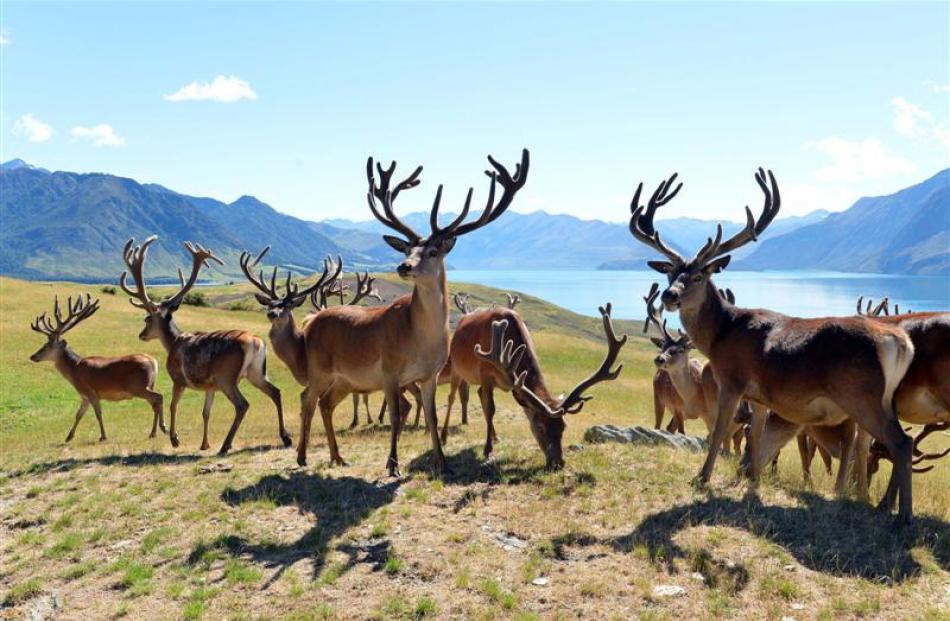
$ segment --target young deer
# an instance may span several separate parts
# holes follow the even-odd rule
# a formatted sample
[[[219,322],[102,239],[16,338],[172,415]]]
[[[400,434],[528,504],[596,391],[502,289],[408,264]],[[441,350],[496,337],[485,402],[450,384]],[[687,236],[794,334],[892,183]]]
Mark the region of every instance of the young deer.
[[[308,368],[308,385],[301,397],[301,436],[298,448],[298,464],[305,465],[311,423],[318,401],[333,463],[342,464],[332,425],[332,413],[338,403],[353,391],[385,391],[392,426],[390,449],[387,468],[391,476],[399,476],[397,446],[400,428],[398,400],[402,387],[417,381],[422,389],[424,412],[433,448],[432,467],[438,472],[444,468],[444,458],[438,433],[435,406],[435,392],[439,373],[448,359],[449,331],[449,307],[444,261],[459,237],[490,224],[504,213],[527,179],[529,160],[528,150],[524,150],[514,175],[489,156],[493,170],[489,174],[491,181],[486,207],[478,219],[465,223],[471,205],[472,189],[468,193],[461,214],[445,227],[438,226],[438,214],[443,187],[437,190],[430,216],[431,233],[425,239],[396,217],[392,203],[403,190],[417,186],[421,167],[400,183],[390,188],[395,162],[387,169],[373,163],[372,157],[367,161],[368,204],[375,217],[403,237],[383,236],[389,245],[406,256],[396,269],[400,277],[413,282],[413,292],[389,304],[372,308],[334,307],[319,313],[305,327]],[[502,196],[495,203],[495,188],[502,186]],[[378,186],[374,173],[380,174]]]
[[[663,243],[653,223],[655,211],[673,198],[682,186],[672,189],[676,175],[661,183],[645,208],[638,204],[643,184],[638,187],[631,204],[630,232],[636,239],[666,256],[669,261],[649,261],[649,266],[667,276],[669,284],[660,297],[667,311],[679,310],[681,321],[696,347],[708,357],[719,387],[716,423],[707,458],[695,482],[705,485],[710,479],[719,450],[729,431],[730,415],[743,397],[767,407],[796,424],[833,425],[852,419],[874,437],[881,440],[895,458],[895,467],[882,505],[891,508],[900,492],[900,520],[907,522],[912,518],[911,441],[895,419],[893,395],[913,359],[914,345],[902,329],[863,317],[800,319],[765,310],[737,308],[722,299],[710,277],[726,268],[732,251],[758,238],[778,213],[781,202],[775,177],[759,168],[756,180],[765,197],[762,214],[757,220],[746,207],[747,226],[725,241],[720,227],[692,259],[687,259]]]
[[[235,417],[219,452],[223,457],[231,448],[234,437],[250,405],[238,389],[239,382],[245,377],[272,400],[276,408],[279,434],[284,446],[290,446],[292,441],[284,426],[280,390],[269,381],[266,372],[266,347],[262,339],[248,332],[239,330],[185,333],[178,328],[173,317],[188,291],[194,286],[201,268],[211,261],[223,264],[211,251],[188,241],[184,246],[192,258],[192,267],[187,283],[179,268],[180,289],[170,298],[157,303],[149,298],[143,270],[149,247],[158,237],[153,235],[136,247],[132,238],[124,245],[123,258],[129,270],[122,273],[119,283],[132,305],[146,311],[145,326],[139,336],[141,340],[159,339],[167,353],[166,368],[173,382],[173,392],[170,407],[170,439],[173,447],[179,447],[176,425],[177,406],[186,388],[204,391],[202,450],[209,449],[208,426],[215,393],[223,391],[235,408]],[[130,273],[136,289],[130,289],[125,282]]]
[[[608,349],[606,357],[597,371],[579,384],[565,397],[552,397],[545,383],[529,332],[519,315],[510,309],[487,309],[463,317],[453,339],[451,353],[454,368],[467,383],[480,386],[478,391],[487,425],[484,453],[486,460],[492,456],[494,438],[493,417],[495,412],[494,389],[509,391],[528,417],[531,430],[545,456],[547,469],[563,468],[562,438],[565,427],[564,415],[579,413],[590,397],[583,393],[600,382],[613,380],[618,377],[623,365],[611,370],[628,337],[617,338],[611,320],[611,307],[609,303],[600,309]]]
[[[45,312],[37,317],[31,325],[31,329],[47,336],[47,342],[29,358],[34,362],[51,361],[62,376],[76,389],[82,400],[73,424],[65,440],[66,444],[73,439],[77,426],[91,404],[93,408],[100,428],[100,441],[107,440],[101,410],[101,401],[118,401],[136,398],[144,399],[151,405],[153,412],[153,424],[149,437],[154,439],[158,427],[165,432],[162,408],[163,400],[162,395],[154,389],[158,366],[155,359],[145,354],[134,354],[118,357],[82,357],[73,350],[63,338],[64,334],[99,310],[99,300],[92,301],[87,293],[85,297],[79,296],[74,303],[71,297],[67,299],[67,315],[63,319],[57,295],[54,299],[53,324]]]
[[[655,429],[660,429],[667,409],[671,412],[671,419],[666,428],[669,433],[685,433],[684,419],[685,405],[682,398],[677,391],[669,373],[663,369],[658,369],[655,373],[653,379],[654,408],[655,418]]]

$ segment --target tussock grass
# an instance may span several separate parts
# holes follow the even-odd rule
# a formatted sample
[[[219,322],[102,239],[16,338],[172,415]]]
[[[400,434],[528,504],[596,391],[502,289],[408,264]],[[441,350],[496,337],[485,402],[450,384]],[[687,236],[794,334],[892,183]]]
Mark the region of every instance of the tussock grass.
[[[346,431],[351,412],[346,402],[337,411],[338,442],[350,466],[330,468],[319,422],[313,427],[311,468],[297,469],[293,452],[279,447],[273,405],[247,383],[241,386],[251,405],[224,471],[201,469],[222,460],[200,452],[202,394],[186,392],[179,409],[180,450],[171,449],[166,436],[148,440],[151,413],[142,401],[103,404],[108,441],[100,444],[93,414],[81,422],[72,446],[62,445],[79,401],[50,365],[33,365],[27,358],[41,343],[27,325],[54,295],[76,295],[88,286],[0,281],[0,589],[6,605],[21,617],[32,599],[50,591],[62,596],[64,618],[187,618],[387,619],[448,618],[549,619],[566,610],[582,618],[902,619],[910,615],[937,620],[948,615],[947,585],[950,579],[950,458],[914,480],[916,525],[896,530],[891,519],[862,504],[832,497],[832,479],[815,464],[813,488],[804,488],[794,448],[782,454],[777,477],[765,477],[757,495],[731,481],[735,460],[721,459],[709,492],[695,492],[688,484],[704,457],[660,447],[583,446],[583,430],[593,423],[652,425],[652,347],[630,323],[617,328],[632,335],[621,357],[626,369],[618,381],[597,387],[584,413],[567,419],[564,472],[548,473],[522,413],[508,395],[498,395],[496,461],[483,465],[484,422],[473,390],[469,426],[461,426],[457,408],[446,452],[450,471],[440,480],[428,473],[429,436],[422,430],[406,429],[399,445],[404,480],[387,479],[388,426]],[[603,353],[599,324],[525,296],[521,310],[532,331],[552,391],[566,391],[600,363]],[[120,296],[103,295],[101,312],[68,336],[79,353],[107,355],[143,351],[165,363],[160,345],[137,341],[142,316]],[[212,307],[183,307],[177,315],[182,329],[242,328],[264,336],[268,327],[262,312],[226,308],[249,294],[246,286],[204,290]],[[299,388],[280,362],[269,353],[268,374],[282,390],[288,426],[295,435]],[[211,416],[211,443],[216,450],[233,418],[230,406],[220,397]],[[653,598],[654,586],[674,584],[686,590],[680,598]],[[464,285],[481,303],[503,299],[499,291]],[[499,534],[524,540],[524,548],[504,549]],[[170,383],[162,368],[157,387],[169,399]],[[873,494],[881,495],[886,474],[875,478]],[[937,435],[932,446],[943,449],[949,439]],[[700,435],[701,424],[689,422],[688,431]]]

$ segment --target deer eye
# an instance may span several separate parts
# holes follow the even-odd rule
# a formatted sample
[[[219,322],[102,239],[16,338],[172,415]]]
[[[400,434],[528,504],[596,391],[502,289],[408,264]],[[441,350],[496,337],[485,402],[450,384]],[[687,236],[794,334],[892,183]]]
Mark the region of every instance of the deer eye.
[[[434,248],[428,251],[428,256],[431,257],[436,257],[438,254],[438,250]]]
[[[699,282],[703,280],[704,276],[704,275],[700,273],[700,274],[693,275],[691,280],[694,282]]]

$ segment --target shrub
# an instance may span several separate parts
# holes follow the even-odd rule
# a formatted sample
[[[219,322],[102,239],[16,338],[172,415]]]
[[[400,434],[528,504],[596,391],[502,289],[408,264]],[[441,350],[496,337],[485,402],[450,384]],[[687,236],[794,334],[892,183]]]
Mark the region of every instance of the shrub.
[[[117,290],[115,286],[103,286],[100,290],[102,294],[112,295],[116,295]]]

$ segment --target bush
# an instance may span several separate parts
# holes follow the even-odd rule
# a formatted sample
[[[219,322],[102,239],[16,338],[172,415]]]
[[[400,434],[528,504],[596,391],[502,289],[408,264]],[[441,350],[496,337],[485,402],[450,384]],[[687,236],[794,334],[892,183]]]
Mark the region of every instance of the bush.
[[[227,306],[227,310],[234,311],[252,311],[256,310],[257,306],[252,300],[246,298],[238,300],[232,302]]]
[[[103,286],[100,290],[103,294],[114,295],[116,295],[117,290],[115,286]]]
[[[201,307],[206,307],[210,306],[210,301],[204,293],[199,291],[191,291],[186,293],[182,300],[182,304],[187,305]],[[166,300],[172,297],[170,294],[165,296],[161,299]]]

